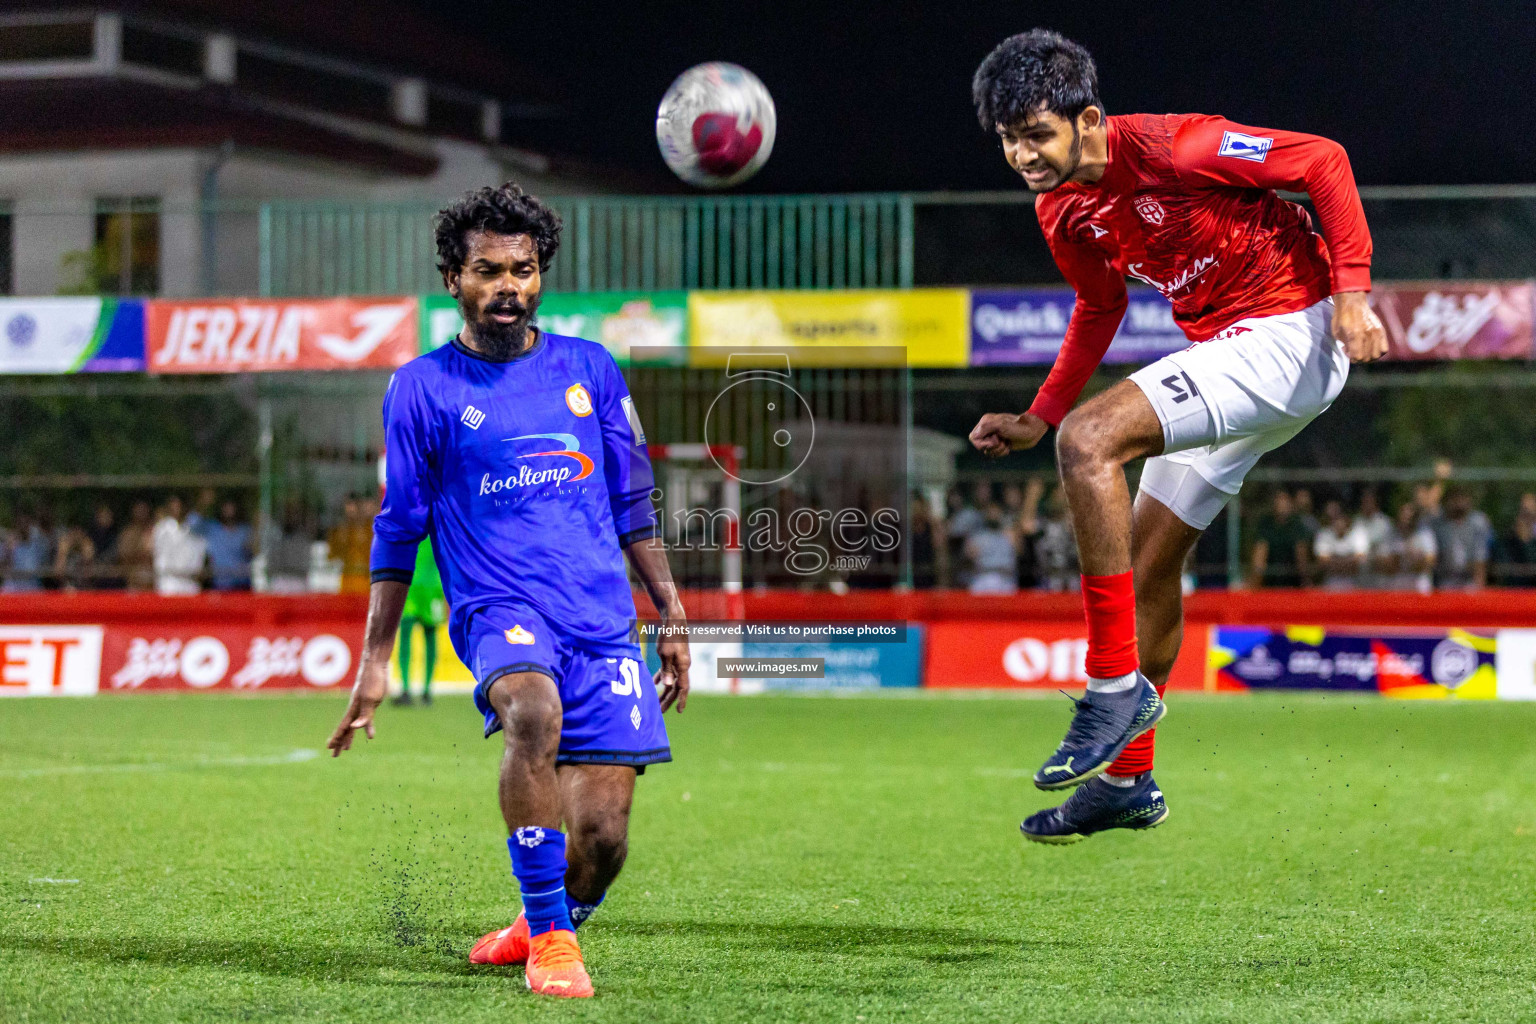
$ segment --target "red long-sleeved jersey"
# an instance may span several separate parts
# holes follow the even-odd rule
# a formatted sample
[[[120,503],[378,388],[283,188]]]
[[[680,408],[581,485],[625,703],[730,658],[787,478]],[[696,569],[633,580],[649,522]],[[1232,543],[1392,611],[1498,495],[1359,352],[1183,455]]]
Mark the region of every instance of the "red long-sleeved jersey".
[[[1036,211],[1056,263],[1078,296],[1061,350],[1029,411],[1058,426],[1101,360],[1119,325],[1127,304],[1126,275],[1156,287],[1173,304],[1174,318],[1192,341],[1205,341],[1240,319],[1297,312],[1337,292],[1370,290],[1371,241],[1347,156],[1339,144],[1316,136],[1243,126],[1209,115],[1128,115],[1107,118],[1109,162],[1099,183],[1069,183],[1036,197]],[[1275,195],[1278,188],[1309,194],[1333,249],[1313,230],[1306,210]]]

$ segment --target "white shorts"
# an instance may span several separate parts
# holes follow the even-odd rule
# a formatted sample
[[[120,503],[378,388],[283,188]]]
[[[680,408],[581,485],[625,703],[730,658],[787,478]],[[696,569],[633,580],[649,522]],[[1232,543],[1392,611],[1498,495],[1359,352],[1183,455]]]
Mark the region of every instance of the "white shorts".
[[[1328,298],[1300,312],[1241,320],[1212,339],[1156,361],[1129,376],[1154,406],[1164,432],[1164,454],[1145,463],[1139,490],[1167,506],[1181,520],[1199,530],[1207,529],[1262,455],[1288,441],[1333,403],[1345,384],[1349,370],[1349,358],[1331,333],[1333,301]]]

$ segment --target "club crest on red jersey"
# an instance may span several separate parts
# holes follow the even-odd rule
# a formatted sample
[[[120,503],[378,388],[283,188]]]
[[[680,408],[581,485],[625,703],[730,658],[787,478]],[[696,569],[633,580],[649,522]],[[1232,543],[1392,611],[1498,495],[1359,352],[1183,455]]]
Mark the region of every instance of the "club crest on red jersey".
[[[1154,225],[1161,225],[1165,218],[1165,210],[1156,200],[1149,196],[1137,196],[1133,201],[1134,207],[1143,220]]]

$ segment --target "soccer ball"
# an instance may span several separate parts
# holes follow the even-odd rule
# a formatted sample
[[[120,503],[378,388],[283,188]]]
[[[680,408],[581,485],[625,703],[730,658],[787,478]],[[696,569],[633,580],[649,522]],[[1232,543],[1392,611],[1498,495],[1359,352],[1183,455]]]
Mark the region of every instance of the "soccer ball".
[[[668,166],[686,183],[708,188],[726,188],[740,183],[754,175],[766,163],[775,141],[776,119],[773,99],[758,77],[738,65],[711,61],[688,69],[671,84],[658,107],[656,130],[658,145]]]

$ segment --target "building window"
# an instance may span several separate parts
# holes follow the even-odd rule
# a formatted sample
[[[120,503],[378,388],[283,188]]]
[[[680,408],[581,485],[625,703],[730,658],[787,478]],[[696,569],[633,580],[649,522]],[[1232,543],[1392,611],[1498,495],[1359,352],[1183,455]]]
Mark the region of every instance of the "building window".
[[[72,21],[25,23],[0,26],[0,61],[10,62],[21,61],[90,60],[93,56],[93,22],[88,19]]]
[[[153,295],[158,293],[160,281],[160,201],[152,197],[106,198],[97,200],[95,223],[95,245],[99,290],[105,294],[126,295]]]
[[[9,296],[14,294],[13,261],[13,212],[11,202],[0,202],[0,295]]]

